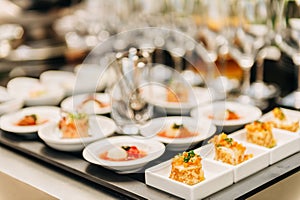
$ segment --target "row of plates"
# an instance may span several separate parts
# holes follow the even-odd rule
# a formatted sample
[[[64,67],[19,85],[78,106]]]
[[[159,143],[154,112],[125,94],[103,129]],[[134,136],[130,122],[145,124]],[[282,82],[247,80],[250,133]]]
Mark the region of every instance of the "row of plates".
[[[141,136],[148,138],[154,138],[168,145],[166,146],[171,150],[183,150],[189,148],[198,143],[212,136],[216,131],[217,127],[230,128],[239,126],[257,120],[261,115],[261,111],[254,107],[232,102],[216,102],[216,103],[194,109],[192,112],[192,117],[188,117],[180,116],[156,118],[150,121],[141,127]],[[31,107],[28,107],[12,113],[6,114],[1,117],[0,128],[6,131],[20,134],[24,134],[36,132],[49,123],[57,124],[61,117],[61,108],[53,106],[35,106]],[[91,142],[113,134],[116,130],[116,124],[112,119],[102,116],[91,115],[90,128],[95,134],[91,134],[92,137],[87,141]],[[160,137],[156,135],[160,130],[169,126],[174,123],[179,124],[183,124],[192,132],[202,133],[196,136],[188,138],[178,138],[172,139],[164,137]],[[212,120],[209,118],[215,110],[223,110],[225,106],[228,109],[236,111],[241,118],[237,120]],[[44,120],[47,120],[47,123],[39,125],[29,126],[19,126],[15,124],[25,116],[35,114]],[[85,98],[85,95],[79,95],[77,99],[70,97],[64,100],[61,105],[63,110],[71,111],[77,101],[80,102]],[[57,129],[53,129],[54,125],[50,128],[41,130],[39,134],[43,134],[50,132],[57,132]],[[104,128],[98,132],[102,137],[96,134],[98,124],[101,127],[110,127],[110,129]],[[83,146],[76,142],[78,148],[70,148],[69,151],[81,150],[79,149]],[[96,94],[103,99],[110,98],[104,94]],[[64,144],[63,149],[60,149],[57,145],[55,149],[66,150],[68,147]],[[56,143],[59,144],[59,141],[66,141],[57,137]],[[44,135],[42,136],[47,142],[47,137]],[[69,140],[70,144],[76,140]],[[91,123],[96,120],[98,123]]]
[[[78,65],[73,72],[54,70],[44,71],[39,78],[23,77],[16,77],[9,81],[7,85],[7,91],[11,97],[15,98],[22,99],[25,106],[56,106],[66,97],[73,95],[88,93],[94,93],[102,90],[107,86],[107,77],[114,79],[113,75],[109,74],[110,75],[101,76],[97,65]],[[156,85],[151,86],[155,91],[154,95],[149,96],[145,95],[145,97],[149,102],[158,107],[165,109],[166,112],[170,114],[188,114],[193,107],[205,103],[210,102],[214,99],[214,95],[208,89],[199,87],[193,87],[189,95],[190,97],[188,101],[189,102],[179,103],[166,102],[166,90],[164,87]],[[105,73],[109,73],[109,71],[105,71]],[[100,81],[98,77],[104,77],[100,79]]]

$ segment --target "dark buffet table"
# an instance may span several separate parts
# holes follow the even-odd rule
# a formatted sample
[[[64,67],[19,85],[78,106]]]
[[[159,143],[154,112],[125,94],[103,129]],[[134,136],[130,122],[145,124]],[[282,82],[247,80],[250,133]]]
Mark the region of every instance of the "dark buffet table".
[[[95,184],[104,190],[104,192],[108,194],[113,193],[116,198],[143,199],[177,199],[177,197],[156,189],[150,187],[145,184],[144,173],[121,175],[101,167],[89,163],[82,158],[81,153],[67,153],[54,150],[46,146],[35,134],[27,136],[22,136],[1,131],[0,136],[0,142],[1,146],[24,156],[28,159],[33,159],[35,162],[39,162],[53,170],[59,169],[61,173],[67,173],[71,179],[83,180],[91,184]],[[300,152],[297,153],[278,162],[214,194],[205,199],[244,199],[251,196],[260,191],[300,171]],[[145,168],[155,165],[166,159],[164,156],[148,164]]]

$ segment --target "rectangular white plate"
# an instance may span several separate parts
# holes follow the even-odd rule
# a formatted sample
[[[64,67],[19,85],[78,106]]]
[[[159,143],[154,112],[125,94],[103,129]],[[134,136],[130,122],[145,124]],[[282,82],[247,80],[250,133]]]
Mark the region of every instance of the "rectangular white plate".
[[[295,121],[300,121],[300,112],[298,111],[289,109],[281,108],[284,113],[286,116],[288,120]],[[269,112],[263,115],[260,119],[260,121],[264,121],[263,122],[267,121],[271,121],[275,119],[274,115],[273,115],[272,111]],[[295,133],[298,134],[300,137],[300,130],[299,130]]]
[[[206,145],[195,150],[195,153],[197,153],[213,162],[231,167],[234,171],[234,182],[237,182],[262,169],[268,166],[269,164],[269,156],[268,151],[263,148],[258,147],[250,144],[243,143],[244,146],[246,146],[246,154],[253,154],[252,158],[234,166],[226,163],[224,163],[221,161],[215,161],[214,158],[215,154],[213,144]]]
[[[277,144],[275,147],[271,148],[261,147],[263,148],[269,152],[270,161],[270,165],[275,163],[299,151],[300,149],[300,138],[297,134],[290,132],[278,129],[273,129],[273,134],[277,142]],[[246,131],[247,130],[243,129],[231,134],[230,137],[243,142],[247,142],[246,137]],[[253,144],[253,145],[258,146],[258,145]]]
[[[199,183],[192,186],[174,180],[169,178],[171,170],[171,160],[162,163],[146,170],[145,174],[146,184],[169,193],[185,199],[201,199],[222,189],[232,184],[233,184],[233,173],[232,168],[208,160],[203,158],[202,163],[204,172],[205,180]]]

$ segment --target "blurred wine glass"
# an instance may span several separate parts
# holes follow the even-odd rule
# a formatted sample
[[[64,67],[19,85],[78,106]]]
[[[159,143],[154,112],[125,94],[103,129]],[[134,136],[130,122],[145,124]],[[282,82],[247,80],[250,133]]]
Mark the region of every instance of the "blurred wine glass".
[[[129,135],[135,135],[139,134],[139,127],[151,118],[153,114],[153,106],[146,101],[143,96],[143,88],[149,84],[149,67],[147,62],[149,58],[145,58],[145,54],[139,50],[135,48],[130,48],[128,51],[123,53],[119,52],[116,55],[116,60],[113,67],[117,76],[117,82],[111,87],[113,87],[110,92],[112,100],[112,117],[115,121],[119,129],[118,132]]]
[[[289,107],[293,107],[299,109],[300,107],[300,0],[285,0],[281,2],[280,8],[278,14],[278,30],[276,36],[276,42],[283,52],[287,54],[292,60],[298,72],[297,75],[297,82],[298,82],[296,90],[291,93],[282,99],[281,99],[279,103]]]
[[[279,49],[277,47],[273,46],[268,46],[263,48],[258,52],[256,60],[256,77],[255,81],[251,84],[249,92],[249,95],[258,102],[260,101],[264,101],[275,97],[279,95],[279,88],[274,84],[264,82],[264,64],[265,60],[268,60],[277,61],[280,59],[281,53]]]
[[[236,100],[241,102],[254,104],[253,99],[249,96],[250,82],[251,69],[255,62],[258,53],[260,49],[270,42],[268,34],[272,22],[271,19],[271,13],[269,12],[270,4],[270,0],[239,0],[237,4],[239,22],[239,26],[235,29],[229,31],[230,51],[231,56],[235,59],[243,71],[243,78],[241,86],[241,93]]]

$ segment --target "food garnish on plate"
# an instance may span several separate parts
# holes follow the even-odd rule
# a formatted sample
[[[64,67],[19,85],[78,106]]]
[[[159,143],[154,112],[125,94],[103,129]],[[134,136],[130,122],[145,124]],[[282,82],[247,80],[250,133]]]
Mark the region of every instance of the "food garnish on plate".
[[[272,112],[275,119],[270,121],[274,127],[275,128],[277,128],[287,130],[293,132],[294,132],[298,131],[300,127],[299,126],[299,120],[293,121],[289,119],[288,118],[282,109],[278,107],[277,107],[273,109]]]
[[[133,145],[134,146],[116,146],[100,154],[99,157],[102,159],[112,161],[126,161],[133,160],[145,157],[147,154],[146,152]]]
[[[237,120],[241,118],[235,111],[228,109],[227,109],[224,111],[218,112],[212,115],[209,115],[210,120],[211,119],[226,120]]]
[[[182,182],[189,185],[193,185],[205,180],[203,168],[202,170],[202,162],[201,164],[202,159],[199,155],[195,153],[191,149],[191,151],[176,155],[172,160],[172,167],[171,172],[169,178],[170,178],[177,181]]]
[[[222,133],[220,134],[215,136],[210,140],[214,145],[215,152],[215,156],[214,159],[226,163],[233,165],[237,165],[253,157],[253,154],[245,154],[246,148],[243,144],[239,143],[232,138],[229,138],[226,133]]]
[[[94,108],[94,106],[99,106],[97,107],[101,108],[109,106],[109,104],[101,101],[97,99],[94,95],[88,95],[90,96],[86,96],[88,97],[82,101],[80,105],[79,103],[78,109],[81,110],[85,110],[90,108]]]
[[[184,84],[178,81],[173,81],[175,80],[171,81],[168,88],[167,89],[167,102],[181,103],[188,102],[189,98],[189,95],[188,90]]]
[[[157,135],[162,137],[171,138],[183,138],[192,137],[198,135],[198,133],[197,133],[192,132],[182,124],[173,123],[172,125],[168,127],[164,130],[160,131]]]
[[[246,125],[245,127],[246,131],[246,138],[248,142],[252,143],[269,148],[276,146],[276,141],[273,135],[272,128],[272,124],[269,122],[265,122],[255,121],[251,123]]]
[[[38,90],[33,90],[29,92],[29,97],[32,98],[37,98],[43,96],[45,93],[46,95],[46,90],[40,89]]]
[[[90,136],[88,132],[89,126],[89,119],[87,114],[83,113],[67,113],[66,115],[62,117],[58,124],[58,128],[60,129],[62,134],[62,138],[73,138],[88,137]]]
[[[31,115],[26,115],[15,124],[18,126],[29,126],[40,125],[47,122],[49,120],[43,120],[39,118],[36,114],[29,114]]]

